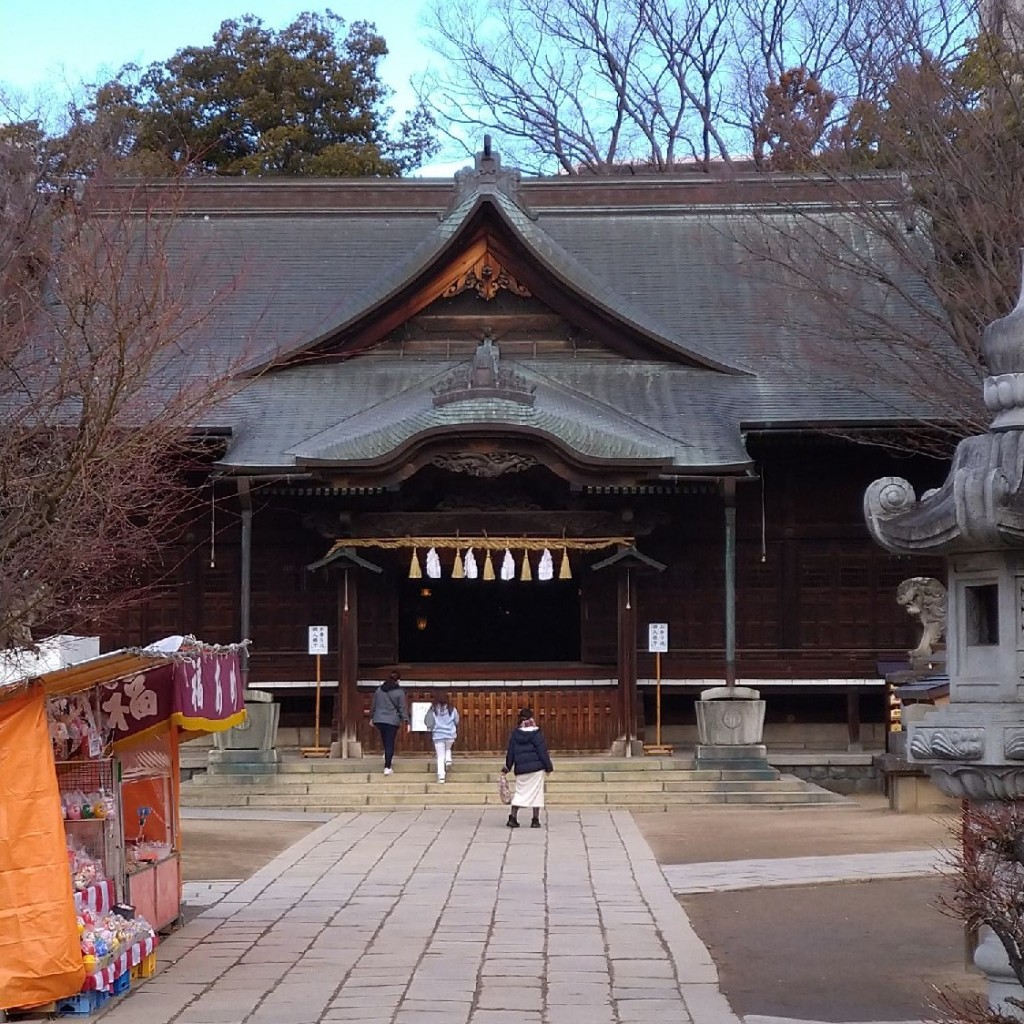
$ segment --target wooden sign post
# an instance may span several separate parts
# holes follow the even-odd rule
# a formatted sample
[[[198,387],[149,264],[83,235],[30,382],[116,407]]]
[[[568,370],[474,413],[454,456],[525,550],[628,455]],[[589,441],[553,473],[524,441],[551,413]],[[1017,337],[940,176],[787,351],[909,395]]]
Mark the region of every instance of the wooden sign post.
[[[673,746],[663,745],[661,741],[661,654],[668,652],[668,623],[649,623],[648,629],[649,633],[648,652],[655,654],[656,686],[656,744],[644,745],[644,755],[671,755],[675,752]]]
[[[315,674],[316,678],[315,709],[314,746],[301,748],[302,757],[327,757],[330,751],[330,747],[321,747],[320,742],[321,668],[321,656],[328,653],[328,626],[309,626],[308,631],[308,654],[315,656]]]

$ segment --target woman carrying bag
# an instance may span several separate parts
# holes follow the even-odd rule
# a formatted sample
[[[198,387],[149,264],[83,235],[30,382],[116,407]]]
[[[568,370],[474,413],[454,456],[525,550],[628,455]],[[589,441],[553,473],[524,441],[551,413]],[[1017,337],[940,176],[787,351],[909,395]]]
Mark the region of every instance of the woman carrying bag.
[[[533,710],[526,706],[518,712],[518,723],[511,733],[502,774],[514,769],[515,775],[515,786],[507,823],[508,828],[519,828],[518,813],[520,807],[530,807],[532,811],[531,828],[541,828],[540,810],[545,804],[545,776],[554,770],[543,735],[533,718]]]
[[[446,778],[446,769],[452,765],[452,747],[457,735],[457,729],[459,722],[459,712],[449,704],[448,694],[440,693],[426,713],[424,723],[431,732],[437,759],[437,783],[444,783]]]
[[[380,732],[384,751],[384,775],[391,775],[397,733],[401,725],[410,723],[404,692],[399,684],[400,677],[398,671],[392,671],[387,679],[374,693],[371,710],[371,721]]]

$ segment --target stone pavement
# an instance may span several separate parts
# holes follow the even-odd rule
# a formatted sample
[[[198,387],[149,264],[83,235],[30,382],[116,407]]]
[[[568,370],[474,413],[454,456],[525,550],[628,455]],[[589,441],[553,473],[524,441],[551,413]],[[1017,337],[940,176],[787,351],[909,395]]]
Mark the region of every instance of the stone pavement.
[[[234,887],[159,946],[159,974],[97,1016],[106,1024],[311,1024],[340,1021],[356,1024],[591,1024],[734,1024],[737,1020],[719,990],[717,969],[672,893],[664,875],[628,811],[555,811],[549,829],[506,829],[503,810],[474,808],[343,814],[318,828],[247,880]]]
[[[932,874],[942,870],[948,862],[948,855],[935,850],[869,853],[822,856],[755,859],[662,866],[662,870],[673,892],[680,895],[687,894],[755,889],[774,886],[807,885],[891,878],[906,878]]]

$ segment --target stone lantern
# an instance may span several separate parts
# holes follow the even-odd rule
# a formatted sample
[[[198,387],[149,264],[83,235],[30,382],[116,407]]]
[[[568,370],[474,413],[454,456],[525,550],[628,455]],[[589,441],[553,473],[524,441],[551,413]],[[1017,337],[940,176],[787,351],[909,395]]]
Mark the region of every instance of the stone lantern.
[[[926,769],[937,787],[949,796],[979,801],[1024,799],[1024,292],[1015,310],[986,328],[982,345],[990,375],[984,382],[985,407],[995,416],[987,432],[959,442],[949,475],[941,487],[917,497],[908,481],[895,477],[880,478],[868,487],[863,502],[868,529],[879,544],[897,554],[946,555],[948,578],[947,666],[951,699],[908,725],[906,760]],[[1011,990],[1022,996],[996,938],[989,933],[978,948],[976,962],[989,978],[989,1000],[1013,1016],[1021,1013],[1001,1001]]]

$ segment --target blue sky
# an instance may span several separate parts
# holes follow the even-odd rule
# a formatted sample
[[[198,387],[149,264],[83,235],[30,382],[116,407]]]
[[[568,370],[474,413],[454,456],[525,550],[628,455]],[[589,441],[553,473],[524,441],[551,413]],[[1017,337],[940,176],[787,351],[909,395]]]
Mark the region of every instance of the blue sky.
[[[391,103],[399,113],[414,104],[408,77],[425,68],[433,56],[422,44],[421,12],[426,0],[388,0],[384,3],[367,0],[335,0],[323,6],[298,0],[71,0],[0,0],[0,89],[32,101],[37,97],[53,105],[85,83],[109,78],[126,62],[145,64],[166,58],[183,46],[208,44],[221,21],[252,12],[272,28],[284,27],[303,9],[323,10],[327,6],[348,21],[371,20],[388,43],[390,53],[381,66],[382,77],[396,92]],[[432,165],[422,172],[447,176],[467,161]]]

